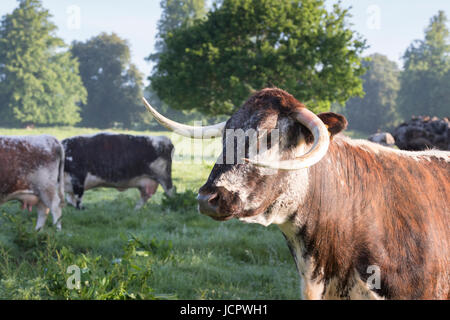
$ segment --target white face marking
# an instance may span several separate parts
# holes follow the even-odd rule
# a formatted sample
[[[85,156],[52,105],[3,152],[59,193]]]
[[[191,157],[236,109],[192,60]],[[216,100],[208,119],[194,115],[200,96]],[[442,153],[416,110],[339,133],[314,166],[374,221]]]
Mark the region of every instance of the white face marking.
[[[293,213],[295,213],[298,208],[303,202],[306,196],[309,185],[308,174],[308,169],[301,169],[289,173],[283,184],[283,193],[274,201],[270,207],[270,209],[263,213],[255,216],[249,217],[239,218],[240,221],[251,223],[257,223],[266,226],[273,224],[280,225],[285,223]]]
[[[222,187],[227,190],[233,193],[238,194],[241,201],[245,203],[247,198],[249,195],[249,190],[241,186],[245,186],[250,170],[248,166],[244,166],[237,172],[234,167],[229,171],[221,176],[218,180],[216,184],[217,187]]]
[[[288,219],[290,215],[296,211],[303,201],[307,193],[308,187],[308,168],[288,172],[287,178],[283,179],[283,192],[271,205],[269,210],[256,216],[239,218],[240,221],[250,223],[257,223],[266,226],[273,224],[283,224]],[[253,190],[245,187],[248,181],[250,172],[255,168],[250,165],[245,165],[238,168],[234,167],[219,178],[216,185],[238,195],[244,205],[243,210],[254,210],[260,207],[265,199],[262,197],[255,197],[250,201],[246,201]],[[272,144],[271,148],[258,155],[261,160],[266,161],[279,161],[280,157],[283,153],[287,142],[285,135],[281,134],[279,143]],[[309,147],[304,142],[304,138],[301,137],[297,148],[289,151],[288,158],[294,158],[305,153]],[[267,176],[279,173],[274,169],[257,167],[258,174],[262,176],[267,175]],[[279,122],[279,128],[280,132],[286,132],[291,124],[289,119],[281,119]]]

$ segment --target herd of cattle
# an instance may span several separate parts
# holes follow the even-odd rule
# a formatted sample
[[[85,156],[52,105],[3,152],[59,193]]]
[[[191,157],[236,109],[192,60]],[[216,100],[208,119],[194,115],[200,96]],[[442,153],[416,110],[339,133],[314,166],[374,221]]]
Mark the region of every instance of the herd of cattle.
[[[395,145],[400,149],[404,150],[415,151],[433,149],[445,150],[450,151],[450,122],[448,118],[439,119],[438,117],[420,116],[413,116],[410,120],[402,123],[393,130],[392,134],[388,132],[378,132],[368,137],[368,140],[387,146],[393,147]]]
[[[204,185],[200,188],[198,196],[199,212],[219,221],[232,219],[265,225],[276,224],[283,233],[296,263],[301,280],[301,297],[309,299],[450,299],[450,152],[433,150],[412,152],[389,148],[364,140],[353,140],[339,134],[348,124],[343,116],[329,112],[315,115],[288,93],[278,88],[267,88],[256,93],[225,122],[206,127],[193,127],[175,122],[161,115],[144,100],[146,107],[161,124],[174,132],[193,138],[222,137],[223,150]],[[49,209],[57,228],[61,228],[61,208],[65,191],[69,203],[81,209],[84,190],[100,186],[122,189],[138,187],[142,195],[136,207],[140,207],[151,197],[159,184],[169,196],[173,193],[171,174],[173,146],[168,138],[101,133],[90,136],[77,136],[60,142],[51,136],[0,138],[0,202],[18,199],[29,210],[36,204],[38,213],[37,229],[42,229]],[[251,145],[245,145],[243,159],[234,156],[232,163],[224,157],[229,154],[240,154],[234,138],[229,140],[225,132],[232,130],[272,133],[279,131],[279,143],[270,145],[257,157],[250,156]],[[379,270],[379,281],[372,285],[372,270]]]
[[[450,120],[446,117],[440,119],[436,117],[422,116],[413,116],[411,120],[403,123],[396,127],[393,133],[397,146],[401,149],[406,150],[421,150],[433,148],[450,151]]]
[[[49,210],[57,229],[61,229],[61,212],[64,202],[64,193],[67,194],[67,202],[79,209],[82,209],[82,198],[85,190],[100,187],[111,187],[122,191],[129,188],[139,188],[141,197],[135,208],[141,208],[155,192],[160,183],[167,195],[172,195],[174,189],[171,178],[172,157],[174,148],[168,137],[136,136],[124,134],[100,133],[93,135],[83,135],[73,137],[60,141],[50,135],[28,136],[0,136],[0,204],[10,200],[19,200],[22,204],[22,208],[27,209],[31,212],[33,206],[36,206],[38,215],[36,230],[40,230],[45,224]]]

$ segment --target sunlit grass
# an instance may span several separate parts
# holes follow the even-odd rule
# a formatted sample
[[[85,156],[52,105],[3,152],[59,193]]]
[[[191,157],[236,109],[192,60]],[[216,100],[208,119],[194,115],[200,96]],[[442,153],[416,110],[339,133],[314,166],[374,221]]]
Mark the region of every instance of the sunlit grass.
[[[186,299],[299,299],[299,278],[293,261],[281,232],[274,226],[267,228],[257,225],[246,224],[236,221],[218,222],[199,214],[195,207],[175,204],[168,207],[163,205],[163,194],[161,188],[139,212],[132,210],[140,195],[134,188],[121,193],[113,189],[100,188],[86,192],[84,202],[86,209],[80,211],[68,206],[63,209],[63,230],[57,234],[51,224],[50,216],[45,230],[37,234],[33,231],[37,212],[30,213],[21,211],[17,202],[10,202],[0,206],[0,299],[129,299],[138,298],[151,299],[160,297]],[[188,196],[194,195],[207,178],[216,152],[210,151],[211,158],[207,160],[175,158],[173,165],[173,179],[179,193],[187,192]],[[38,128],[30,131],[14,129],[0,129],[0,134],[51,134],[60,139],[79,134],[92,134],[98,129],[60,128]],[[84,264],[89,271],[82,274],[82,290],[69,290],[65,287],[68,276],[65,269],[69,264]],[[188,138],[173,141],[177,150],[182,150]],[[159,132],[144,132],[151,135],[168,134]],[[126,131],[135,134],[145,133]]]

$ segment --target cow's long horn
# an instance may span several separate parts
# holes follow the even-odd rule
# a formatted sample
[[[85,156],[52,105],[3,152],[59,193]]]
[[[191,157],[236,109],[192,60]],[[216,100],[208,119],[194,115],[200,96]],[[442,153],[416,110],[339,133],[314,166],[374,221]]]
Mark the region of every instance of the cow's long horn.
[[[226,122],[222,122],[214,125],[206,126],[191,126],[179,123],[169,119],[165,117],[159,113],[149,104],[147,100],[143,97],[143,101],[147,109],[161,125],[174,132],[183,136],[199,139],[221,137],[225,126]]]
[[[293,117],[311,131],[315,140],[310,150],[305,154],[292,160],[286,160],[275,162],[253,160],[251,159],[245,159],[246,162],[254,163],[252,164],[263,167],[284,170],[296,170],[312,166],[322,159],[325,155],[328,149],[330,140],[328,130],[324,123],[312,112],[305,108],[303,108],[293,114]]]

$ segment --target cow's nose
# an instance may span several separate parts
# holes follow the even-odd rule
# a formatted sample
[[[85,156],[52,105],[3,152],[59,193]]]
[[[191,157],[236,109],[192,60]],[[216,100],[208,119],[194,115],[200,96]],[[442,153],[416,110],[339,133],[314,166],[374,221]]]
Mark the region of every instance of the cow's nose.
[[[207,194],[203,194],[199,193],[197,197],[197,198],[199,205],[199,211],[203,214],[211,216],[217,215],[218,213],[218,206],[215,200],[218,198],[218,193]]]

